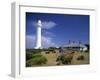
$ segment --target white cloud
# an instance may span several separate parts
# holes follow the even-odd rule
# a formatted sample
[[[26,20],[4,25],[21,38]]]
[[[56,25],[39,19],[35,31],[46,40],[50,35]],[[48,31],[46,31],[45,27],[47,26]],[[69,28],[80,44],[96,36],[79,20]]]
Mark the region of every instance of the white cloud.
[[[42,30],[42,34],[45,36],[55,37],[56,35],[51,32],[47,30]]]
[[[43,28],[46,29],[50,29],[56,26],[56,23],[51,21],[46,22],[48,21],[46,21],[42,23]]]
[[[42,36],[42,46],[45,47],[54,47],[56,45],[53,41],[52,38],[53,40],[53,38],[45,36]]]
[[[53,42],[53,38],[46,36],[42,36],[42,47],[47,48],[48,47],[52,47],[53,45],[53,48],[56,44]],[[26,36],[26,48],[34,48],[35,47],[35,43],[36,37],[33,35],[30,35]]]
[[[42,28],[45,29],[50,29],[56,26],[57,24],[55,22],[51,21],[43,21],[42,24]],[[37,24],[37,22],[34,21],[33,24],[35,27]]]

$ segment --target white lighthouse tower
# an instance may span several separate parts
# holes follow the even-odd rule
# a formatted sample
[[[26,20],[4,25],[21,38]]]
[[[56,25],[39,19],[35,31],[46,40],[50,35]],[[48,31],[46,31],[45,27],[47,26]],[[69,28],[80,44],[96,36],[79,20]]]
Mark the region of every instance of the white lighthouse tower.
[[[41,20],[38,20],[36,28],[37,29],[36,32],[36,44],[35,49],[41,49],[42,48],[41,45],[41,30],[42,24]]]

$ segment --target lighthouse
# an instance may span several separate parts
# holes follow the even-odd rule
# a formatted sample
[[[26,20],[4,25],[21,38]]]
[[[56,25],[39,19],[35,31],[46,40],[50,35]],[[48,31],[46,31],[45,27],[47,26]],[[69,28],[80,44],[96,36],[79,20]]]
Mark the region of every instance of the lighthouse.
[[[41,49],[42,48],[41,45],[41,30],[42,24],[41,20],[39,20],[37,21],[36,30],[36,44],[35,49]]]

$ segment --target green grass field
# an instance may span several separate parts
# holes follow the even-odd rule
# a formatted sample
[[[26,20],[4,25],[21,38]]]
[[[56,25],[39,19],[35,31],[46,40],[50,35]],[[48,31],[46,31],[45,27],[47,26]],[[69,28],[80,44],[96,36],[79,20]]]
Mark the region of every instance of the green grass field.
[[[27,55],[28,57],[25,58],[28,58],[29,57],[30,54],[30,58],[31,59],[26,59],[26,67],[40,66],[57,66],[58,62],[60,66],[61,65],[77,65],[85,64],[89,64],[89,52],[84,52],[74,51],[74,54],[71,54],[70,52],[72,51],[69,51],[69,53],[70,54],[66,54],[65,52],[64,58],[66,59],[63,59],[63,63],[64,62],[66,62],[66,64],[63,64],[62,61],[62,60],[58,61],[57,60],[58,56],[59,58],[59,50],[55,50],[55,52],[51,51],[46,52],[45,50],[40,51],[35,53],[35,55],[33,51],[28,50],[27,52],[28,54]],[[37,55],[38,55],[38,54],[42,56],[37,57],[33,57],[31,56]],[[70,63],[67,62],[70,57],[71,57],[70,62]],[[28,66],[27,65],[28,63]]]

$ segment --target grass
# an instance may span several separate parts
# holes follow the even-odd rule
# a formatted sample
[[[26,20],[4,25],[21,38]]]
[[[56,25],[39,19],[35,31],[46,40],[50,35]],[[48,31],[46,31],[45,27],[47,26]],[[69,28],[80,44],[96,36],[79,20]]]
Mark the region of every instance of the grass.
[[[48,54],[42,53],[43,57],[44,55],[48,60],[48,62],[44,65],[51,66],[53,65],[54,67],[56,64],[56,60],[58,56],[58,54],[56,53],[50,53]]]
[[[85,64],[89,64],[89,53],[85,52],[77,52],[76,50],[75,54],[74,54],[70,65],[78,65]],[[48,62],[44,65],[51,66],[55,66],[57,62],[56,61],[56,60],[58,56],[58,54],[57,53],[53,53],[47,54],[43,53],[42,55],[44,55],[48,60]],[[83,57],[84,55],[84,60],[77,60],[78,57],[82,55]],[[61,65],[63,65],[62,63]]]
[[[85,64],[89,64],[89,52],[84,52],[74,51],[73,57],[71,61],[70,65],[78,65]],[[56,53],[55,53],[51,51],[48,51],[50,52],[46,54],[46,52],[42,50],[41,55],[45,57],[47,60],[47,62],[46,63],[41,65],[42,66],[57,66],[57,61],[56,61],[59,55],[59,51],[57,50],[56,49]],[[76,59],[80,56],[83,56],[84,58],[84,60],[78,60]],[[64,56],[69,56],[67,54]],[[63,65],[65,64],[61,64],[59,65]],[[32,65],[35,66],[36,66],[36,65]],[[68,52],[70,52],[69,50]],[[26,62],[28,62],[27,60]],[[38,53],[37,52],[37,54],[38,54]],[[37,66],[38,66],[39,65],[37,65]]]
[[[73,65],[77,65],[80,64],[78,65],[83,64],[89,64],[89,53],[87,52],[75,52],[75,53],[72,60],[71,64]],[[84,60],[78,60],[76,59],[80,56],[84,56]]]

